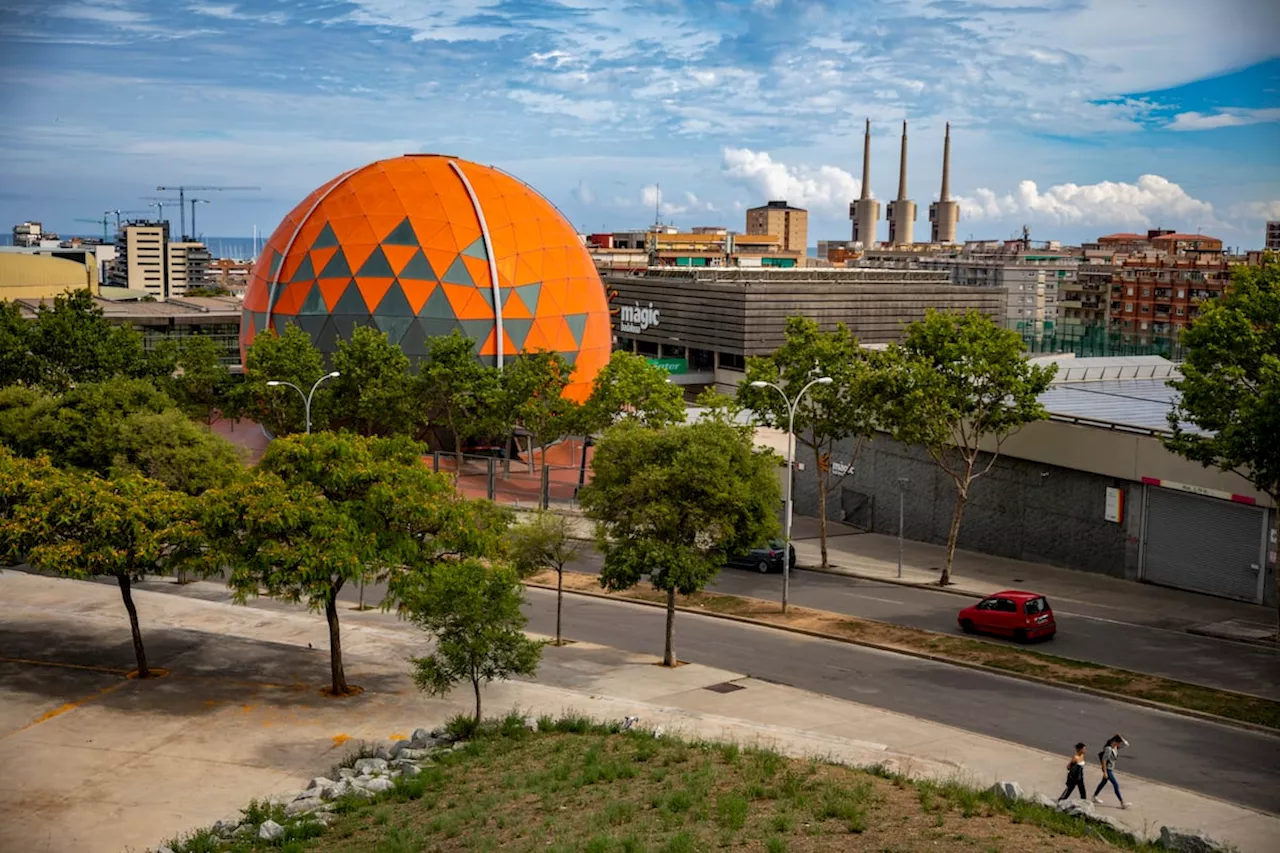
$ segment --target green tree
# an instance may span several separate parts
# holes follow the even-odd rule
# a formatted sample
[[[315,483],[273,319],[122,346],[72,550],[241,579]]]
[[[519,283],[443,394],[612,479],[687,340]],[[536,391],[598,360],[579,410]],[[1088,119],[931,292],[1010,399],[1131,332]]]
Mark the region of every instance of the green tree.
[[[458,496],[448,478],[431,472],[422,462],[420,446],[403,438],[367,438],[345,432],[290,436],[273,441],[252,477],[202,496],[200,521],[211,546],[207,557],[212,566],[230,566],[229,585],[240,602],[260,593],[291,602],[305,601],[312,610],[324,612],[330,629],[331,690],[334,695],[350,694],[343,665],[337,599],[345,586],[390,576],[396,596],[412,594],[417,579],[434,565],[464,556],[496,554],[505,515]]]
[[[623,421],[636,421],[648,427],[656,428],[684,422],[685,414],[682,389],[668,381],[669,374],[662,368],[648,363],[643,356],[623,351],[615,351],[606,365],[595,377],[590,395],[582,407],[581,418],[582,430],[587,433],[599,432],[611,425]]]
[[[173,401],[148,380],[115,378],[103,382],[83,383],[60,395],[48,395],[31,388],[15,387],[0,389],[0,441],[22,456],[33,457],[45,452],[58,467],[75,468],[105,476],[132,471],[157,479],[169,487],[192,494],[228,483],[244,469],[238,449],[203,425],[191,421],[173,407]]]
[[[700,591],[714,578],[728,555],[748,550],[776,534],[779,491],[774,453],[755,450],[748,434],[724,423],[704,422],[654,430],[630,423],[608,429],[597,445],[591,482],[581,491],[580,501],[588,517],[597,523],[597,545],[604,555],[600,584],[610,590],[627,589],[647,575],[654,587],[668,593],[664,665],[675,666],[674,629],[675,597]]]
[[[1203,305],[1201,314],[1182,335],[1187,354],[1181,368],[1182,378],[1168,383],[1180,393],[1175,407],[1168,417],[1172,434],[1164,441],[1167,447],[1190,460],[1238,474],[1277,504],[1271,543],[1280,540],[1280,256],[1268,254],[1259,267],[1238,266],[1233,269],[1230,290],[1221,298]],[[1280,626],[1280,570],[1276,570],[1277,618]]]
[[[530,434],[529,467],[533,466],[532,446],[537,446],[545,458],[546,447],[554,441],[570,433],[574,428],[579,407],[575,402],[564,397],[563,393],[572,378],[572,366],[558,353],[541,350],[515,359],[506,365],[501,375],[503,410],[509,429],[520,426]]]
[[[451,438],[460,467],[462,459],[462,449],[465,441],[483,436],[498,435],[503,432],[501,385],[498,370],[480,363],[475,353],[474,342],[456,331],[449,335],[430,338],[427,343],[428,354],[416,378],[416,388],[421,426],[428,429],[443,427]]]
[[[37,569],[76,579],[115,577],[129,616],[138,677],[151,677],[132,593],[131,585],[149,575],[177,569],[193,556],[200,540],[191,518],[190,498],[157,482],[135,475],[106,479],[91,475],[57,470],[38,461],[20,460],[6,454],[0,457],[0,492],[8,509],[3,527],[4,552],[23,555]]]
[[[434,653],[411,660],[415,684],[432,695],[446,695],[457,683],[470,682],[474,692],[476,725],[482,718],[481,686],[492,681],[536,674],[542,644],[526,637],[522,630],[528,620],[521,611],[524,589],[515,571],[501,564],[491,565],[473,558],[440,565],[430,572],[416,594],[404,601],[404,611],[412,621],[436,640]]]
[[[331,382],[331,422],[364,435],[386,436],[407,433],[411,430],[413,418],[409,360],[399,347],[390,343],[386,334],[372,327],[356,326],[349,340],[339,340],[334,358],[334,368],[341,374]]]
[[[24,317],[21,306],[17,302],[0,301],[0,387],[21,383],[28,384],[32,379],[33,364],[30,352],[30,332],[31,322]]]
[[[282,335],[270,330],[260,331],[245,354],[244,380],[237,390],[237,412],[263,425],[268,431],[277,436],[303,432],[305,428],[304,401],[295,390],[286,386],[267,386],[270,381],[290,382],[307,392],[318,379],[327,372],[322,356],[307,333],[295,324],[289,324]],[[322,429],[327,422],[328,394],[327,390],[317,392],[313,398],[311,414],[313,429]]]
[[[211,426],[228,406],[233,383],[229,367],[223,362],[221,348],[211,337],[204,335],[191,335],[171,342],[176,370],[161,382],[161,386],[187,415]]]
[[[107,321],[88,289],[54,297],[52,305],[40,304],[28,333],[27,341],[30,363],[27,381],[59,392],[81,383],[102,381],[119,376],[153,379],[173,371],[173,364],[160,353],[154,356],[145,351],[141,335],[127,325],[115,325]]]
[[[959,314],[930,311],[925,320],[909,325],[904,341],[888,351],[892,373],[886,397],[888,408],[887,423],[897,441],[921,445],[956,487],[957,498],[948,538],[946,559],[939,585],[950,583],[954,554],[964,511],[973,482],[993,467],[1005,439],[1026,424],[1048,416],[1038,397],[1048,388],[1057,366],[1035,365],[1026,359],[1022,338],[1017,332],[1000,328],[987,316],[975,311]],[[981,449],[985,439],[993,450]]]
[[[565,566],[577,558],[583,547],[583,543],[574,537],[570,520],[563,514],[539,511],[527,523],[513,525],[507,532],[507,550],[513,564],[523,578],[546,569],[554,569],[557,574],[557,598],[555,646],[563,645],[562,628],[563,577]]]
[[[780,430],[788,430],[790,405],[796,404],[793,431],[795,441],[809,449],[815,460],[818,500],[821,566],[828,567],[827,508],[830,495],[835,492],[883,420],[885,361],[879,352],[864,349],[842,323],[830,332],[821,332],[816,321],[796,316],[787,321],[784,344],[770,356],[748,358],[745,377],[736,393],[738,402],[753,411],[760,422]],[[833,457],[838,446],[849,439],[854,443],[848,459],[837,464]],[[798,402],[795,398],[814,378],[830,377],[831,384],[813,384]],[[782,387],[790,402],[773,387],[754,388],[750,385],[758,380]]]

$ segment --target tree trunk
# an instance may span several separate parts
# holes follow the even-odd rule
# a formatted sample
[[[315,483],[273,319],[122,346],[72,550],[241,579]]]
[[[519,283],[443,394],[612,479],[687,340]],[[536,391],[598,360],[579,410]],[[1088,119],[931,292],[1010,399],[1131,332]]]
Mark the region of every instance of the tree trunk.
[[[118,574],[117,579],[123,600],[130,619],[133,644],[137,668],[137,678],[142,679],[152,677],[147,664],[142,637],[139,627],[136,608],[131,593],[131,578],[126,574]]]
[[[676,593],[673,587],[667,591],[667,607],[666,632],[664,658],[663,665],[669,667],[676,667],[676,658],[674,648],[674,634],[675,600]]]
[[[463,455],[462,446],[463,444],[460,432],[454,428],[453,433],[455,449],[456,465],[458,476],[462,477]]]
[[[342,655],[339,620],[336,601],[339,588],[335,588],[327,600],[325,608],[326,618],[328,623],[331,658],[331,691],[334,696],[345,696],[349,691],[345,676],[342,659]]]
[[[562,621],[563,583],[563,566],[558,566],[557,593],[556,626],[556,646],[562,646],[562,641],[561,627]]]
[[[1264,549],[1262,569],[1264,576],[1267,569],[1268,559],[1272,550],[1280,551],[1280,495],[1272,495],[1273,502],[1277,505],[1273,511],[1275,515],[1275,521],[1272,532],[1271,543]],[[1277,632],[1275,640],[1277,647],[1280,647],[1280,560],[1277,560],[1275,585],[1277,614]]]
[[[473,685],[475,700],[475,721],[478,726],[481,721],[482,706],[481,701],[481,687],[479,675],[473,675],[471,679]]]
[[[530,434],[527,438],[526,443],[527,469],[529,474],[533,474],[535,470],[534,456],[533,452],[534,448],[533,441],[533,436]]]
[[[951,582],[951,575],[954,556],[960,527],[967,499],[967,486],[966,489],[958,491],[957,501],[949,533],[945,563],[942,574],[938,584],[944,586]]]
[[[830,472],[823,464],[815,451],[815,457],[818,461],[817,470],[819,509],[821,568],[828,568],[827,525],[827,494],[830,483]]]
[[[514,437],[512,433],[508,433],[506,438],[504,455],[503,478],[509,480],[510,476],[511,460],[514,442]]]

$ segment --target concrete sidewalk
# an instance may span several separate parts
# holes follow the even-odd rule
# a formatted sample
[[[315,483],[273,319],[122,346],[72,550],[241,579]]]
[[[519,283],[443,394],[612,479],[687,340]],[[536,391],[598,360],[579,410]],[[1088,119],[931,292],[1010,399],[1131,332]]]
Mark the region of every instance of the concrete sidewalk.
[[[360,696],[335,701],[318,693],[327,678],[327,632],[323,618],[274,601],[241,608],[216,601],[222,588],[209,584],[190,584],[179,593],[134,592],[152,665],[169,669],[170,676],[145,683],[120,677],[132,664],[127,618],[115,587],[0,571],[0,595],[8,604],[0,635],[0,763],[22,771],[0,775],[0,819],[15,850],[71,852],[147,848],[173,835],[233,814],[250,799],[300,787],[341,758],[351,740],[387,740],[469,708],[468,688],[443,701],[420,694],[408,679],[406,657],[423,652],[423,637],[387,613],[343,611],[343,640],[349,680],[366,688]],[[483,694],[489,714],[515,708],[538,714],[577,711],[601,718],[641,717],[643,724],[698,738],[727,739],[857,764],[883,763],[918,776],[965,779],[976,785],[1017,779],[1026,791],[1058,796],[1064,758],[941,725],[693,664],[671,671],[654,665],[657,659],[587,644],[546,649],[537,681],[494,684]],[[1133,809],[1100,809],[1141,835],[1165,825],[1200,829],[1245,851],[1272,850],[1280,840],[1280,818],[1124,774],[1123,783]],[[726,694],[706,689],[726,682],[744,689]]]

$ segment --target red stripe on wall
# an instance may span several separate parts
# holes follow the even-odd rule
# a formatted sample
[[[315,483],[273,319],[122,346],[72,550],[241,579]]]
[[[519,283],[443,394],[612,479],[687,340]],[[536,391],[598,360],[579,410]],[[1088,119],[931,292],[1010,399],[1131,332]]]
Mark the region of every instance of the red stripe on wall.
[[[1160,479],[1153,478],[1147,477],[1142,477],[1141,480],[1142,483],[1148,485],[1160,486],[1162,482]]]
[[[1232,494],[1230,499],[1234,502],[1238,502],[1251,505],[1256,505],[1256,500],[1252,497],[1236,494]]]

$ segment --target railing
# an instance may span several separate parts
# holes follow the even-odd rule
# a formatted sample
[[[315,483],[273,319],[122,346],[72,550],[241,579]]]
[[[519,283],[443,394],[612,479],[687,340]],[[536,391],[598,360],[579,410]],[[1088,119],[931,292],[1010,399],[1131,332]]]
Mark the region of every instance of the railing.
[[[453,474],[459,492],[471,498],[486,498],[495,502],[520,508],[546,508],[552,505],[571,505],[576,503],[579,488],[591,479],[590,463],[583,469],[581,462],[581,441],[573,443],[580,462],[575,465],[545,465],[540,463],[537,450],[532,466],[527,459],[505,459],[498,456],[463,454],[461,458],[448,451],[434,451],[429,460],[434,471]]]

